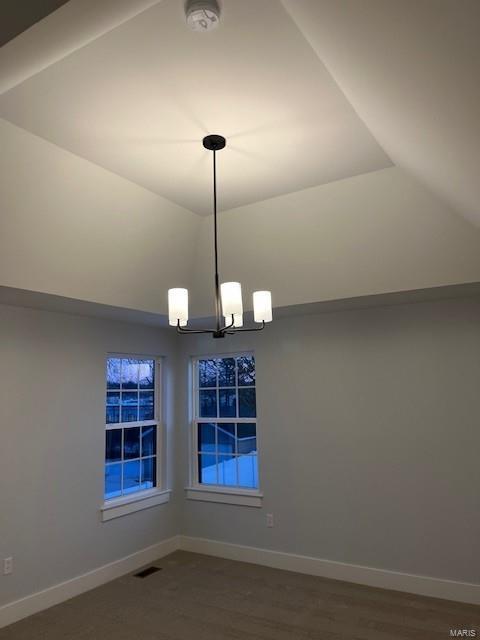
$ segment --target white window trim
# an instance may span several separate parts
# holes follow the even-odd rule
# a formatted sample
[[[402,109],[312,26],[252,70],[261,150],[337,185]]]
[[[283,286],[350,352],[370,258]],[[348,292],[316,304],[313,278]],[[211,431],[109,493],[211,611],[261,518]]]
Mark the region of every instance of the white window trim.
[[[154,356],[147,354],[107,353],[106,358],[126,358],[153,359],[155,363],[155,380],[154,391],[155,395],[154,414],[154,420],[123,423],[117,423],[105,424],[105,431],[117,428],[128,428],[138,426],[156,425],[157,429],[156,478],[157,485],[153,488],[118,497],[105,500],[100,508],[102,523],[106,521],[145,509],[169,502],[171,490],[166,488],[165,484],[164,463],[164,445],[163,396],[162,356]]]
[[[263,497],[260,487],[260,454],[258,426],[258,416],[254,419],[256,426],[257,448],[257,470],[259,487],[255,489],[248,489],[241,487],[233,487],[221,485],[206,485],[198,482],[198,462],[196,452],[196,443],[198,423],[200,420],[197,416],[198,389],[195,373],[198,360],[254,355],[253,351],[237,351],[230,353],[217,354],[219,353],[192,356],[190,360],[190,404],[189,411],[190,417],[189,454],[189,470],[190,484],[185,489],[186,499],[207,502],[214,502],[233,505],[253,507],[262,507]],[[243,423],[252,422],[252,418],[217,418],[213,420],[218,423]]]
[[[196,500],[206,502],[213,502],[233,505],[253,507],[262,507],[263,499],[263,494],[257,490],[247,490],[228,487],[223,488],[219,486],[198,485],[187,487],[185,489],[186,498],[190,500]]]
[[[127,496],[124,496],[106,501],[101,508],[101,518],[103,522],[145,509],[169,502],[171,491],[155,488]]]

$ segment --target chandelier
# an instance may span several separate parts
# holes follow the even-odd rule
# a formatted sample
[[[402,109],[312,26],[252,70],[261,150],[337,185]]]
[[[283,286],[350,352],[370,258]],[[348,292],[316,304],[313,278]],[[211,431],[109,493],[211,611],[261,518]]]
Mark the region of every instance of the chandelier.
[[[263,330],[268,322],[272,321],[271,291],[254,291],[253,296],[254,322],[261,326],[243,328],[243,307],[241,287],[240,282],[226,282],[219,285],[218,260],[217,210],[216,152],[224,148],[227,140],[222,136],[213,134],[206,136],[203,140],[203,146],[213,152],[213,210],[214,232],[214,261],[215,311],[216,327],[211,329],[192,329],[187,327],[188,319],[188,290],[184,288],[173,288],[168,290],[168,309],[170,326],[175,326],[179,334],[211,334],[213,338],[220,338],[240,332],[249,332]]]

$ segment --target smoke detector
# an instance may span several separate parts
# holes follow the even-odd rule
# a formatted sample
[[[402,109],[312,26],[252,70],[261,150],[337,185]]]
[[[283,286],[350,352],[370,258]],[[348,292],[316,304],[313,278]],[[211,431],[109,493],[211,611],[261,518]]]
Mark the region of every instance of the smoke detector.
[[[192,30],[197,31],[208,31],[217,27],[220,19],[220,7],[217,0],[186,0],[185,5],[185,11],[187,23]]]

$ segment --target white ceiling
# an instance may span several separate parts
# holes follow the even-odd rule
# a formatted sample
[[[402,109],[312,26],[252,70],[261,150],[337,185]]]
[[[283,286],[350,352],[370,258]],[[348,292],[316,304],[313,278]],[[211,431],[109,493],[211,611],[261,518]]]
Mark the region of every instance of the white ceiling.
[[[220,209],[226,209],[387,167],[392,162],[370,133],[279,0],[225,0],[222,26],[210,34],[191,33],[184,23],[183,0],[164,0],[29,78],[0,96],[0,115],[11,122],[200,214],[211,213],[211,154],[203,149],[200,139],[208,133],[221,133],[228,138],[227,148],[219,157],[219,187]]]
[[[395,163],[411,173],[473,223],[480,224],[480,0],[283,0],[283,4],[323,61],[359,115]]]

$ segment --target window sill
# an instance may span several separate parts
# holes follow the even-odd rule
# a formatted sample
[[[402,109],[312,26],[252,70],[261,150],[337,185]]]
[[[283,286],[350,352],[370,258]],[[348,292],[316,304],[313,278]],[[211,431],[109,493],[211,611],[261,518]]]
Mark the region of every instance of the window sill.
[[[137,494],[110,500],[102,505],[101,510],[101,518],[103,522],[129,514],[138,511],[146,509],[162,504],[167,503],[170,499],[171,490],[162,490],[154,489]]]
[[[255,490],[238,490],[225,488],[207,487],[185,487],[186,499],[208,502],[213,502],[226,504],[261,508],[263,500],[263,494]]]

